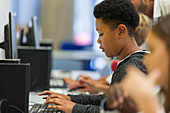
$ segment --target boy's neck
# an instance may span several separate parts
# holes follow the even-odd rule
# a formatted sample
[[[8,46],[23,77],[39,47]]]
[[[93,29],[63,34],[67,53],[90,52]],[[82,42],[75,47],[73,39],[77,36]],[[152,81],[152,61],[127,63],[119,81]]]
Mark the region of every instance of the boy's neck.
[[[119,55],[120,60],[121,60],[134,53],[137,51],[141,51],[143,50],[139,48],[135,41],[130,41],[132,42],[126,43],[126,45],[121,51]]]

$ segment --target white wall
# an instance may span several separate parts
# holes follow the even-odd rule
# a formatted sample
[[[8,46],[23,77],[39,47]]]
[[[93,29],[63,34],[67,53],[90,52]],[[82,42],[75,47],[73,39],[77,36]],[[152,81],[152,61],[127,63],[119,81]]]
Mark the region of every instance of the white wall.
[[[10,0],[0,0],[0,41],[1,43],[4,39],[4,32],[3,34],[4,30],[4,25],[8,23],[8,14],[10,7]],[[4,50],[0,49],[0,59],[5,57],[4,54]]]

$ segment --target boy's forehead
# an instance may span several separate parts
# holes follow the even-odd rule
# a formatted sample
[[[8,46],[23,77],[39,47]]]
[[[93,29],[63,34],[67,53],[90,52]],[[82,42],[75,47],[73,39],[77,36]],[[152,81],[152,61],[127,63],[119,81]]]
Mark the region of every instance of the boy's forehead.
[[[104,23],[102,19],[96,19],[96,30],[100,32],[101,31],[105,30],[105,31],[111,28],[110,27],[108,24]]]
[[[96,30],[99,30],[106,27],[106,24],[103,23],[102,19],[96,19]]]
[[[96,27],[98,27],[102,26],[103,22],[102,19],[96,19]]]

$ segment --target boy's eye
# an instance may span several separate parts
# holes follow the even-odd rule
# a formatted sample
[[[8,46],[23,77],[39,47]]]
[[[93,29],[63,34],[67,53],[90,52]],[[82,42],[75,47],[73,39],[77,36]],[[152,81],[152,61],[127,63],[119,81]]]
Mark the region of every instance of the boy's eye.
[[[103,33],[102,33],[100,34],[99,35],[99,36],[103,36]]]

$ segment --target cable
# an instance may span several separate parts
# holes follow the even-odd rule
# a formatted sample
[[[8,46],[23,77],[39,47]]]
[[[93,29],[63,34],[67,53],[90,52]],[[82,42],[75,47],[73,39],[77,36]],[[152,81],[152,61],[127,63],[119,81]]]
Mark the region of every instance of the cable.
[[[8,100],[7,99],[3,99],[1,100],[0,101],[0,113],[7,113],[7,109],[9,104],[8,105]]]
[[[9,105],[8,108],[10,108],[10,107],[15,109],[19,111],[21,113],[25,113],[17,107],[12,105]]]
[[[0,101],[0,113],[2,112],[3,113],[7,113],[7,111],[8,111],[10,107],[15,109],[21,113],[25,113],[17,107],[12,105],[9,105],[8,100],[7,99],[3,99],[1,100]]]

